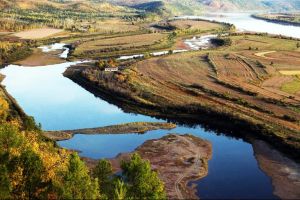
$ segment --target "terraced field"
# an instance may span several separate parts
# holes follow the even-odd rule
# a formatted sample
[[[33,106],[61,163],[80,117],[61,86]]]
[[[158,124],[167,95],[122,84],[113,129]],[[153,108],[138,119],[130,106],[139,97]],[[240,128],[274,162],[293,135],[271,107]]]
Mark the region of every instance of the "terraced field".
[[[134,64],[125,70],[115,74],[103,74],[92,68],[88,68],[83,71],[82,76],[108,91],[121,96],[126,96],[126,103],[130,99],[136,103],[141,104],[145,107],[149,106],[156,109],[162,109],[164,113],[171,113],[175,112],[177,116],[187,117],[187,113],[196,114],[198,119],[203,120],[203,114],[207,117],[214,113],[234,119],[236,127],[240,126],[237,119],[248,122],[251,132],[256,132],[273,141],[280,141],[280,144],[293,149],[299,147],[300,131],[300,117],[298,109],[300,105],[300,96],[293,76],[288,76],[278,73],[282,69],[299,70],[300,62],[296,59],[291,60],[291,56],[297,57],[299,53],[294,47],[296,41],[286,39],[286,45],[282,45],[282,39],[272,38],[264,36],[244,35],[246,36],[231,36],[233,43],[229,50],[224,47],[215,50],[197,51],[171,55],[143,60]],[[258,52],[276,51],[279,56],[275,61],[267,57],[257,56]],[[257,41],[257,44],[263,43],[258,50],[248,49],[248,41]]]

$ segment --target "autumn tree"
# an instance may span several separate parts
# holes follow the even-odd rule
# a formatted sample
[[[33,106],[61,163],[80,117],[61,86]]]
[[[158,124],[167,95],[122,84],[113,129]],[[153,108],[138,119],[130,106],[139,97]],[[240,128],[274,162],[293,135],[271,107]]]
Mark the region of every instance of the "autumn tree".
[[[18,167],[22,168],[22,180],[17,186],[13,192],[19,195],[21,197],[23,192],[25,194],[25,198],[32,199],[38,198],[40,194],[41,189],[45,188],[46,185],[44,184],[42,180],[42,176],[44,171],[43,163],[39,156],[34,152],[31,150],[26,150],[21,153],[21,154],[17,161]]]
[[[0,125],[0,154],[9,154],[10,150],[15,147],[19,146],[22,142],[22,138],[21,137],[18,133],[18,131],[16,127],[10,124],[6,123]]]

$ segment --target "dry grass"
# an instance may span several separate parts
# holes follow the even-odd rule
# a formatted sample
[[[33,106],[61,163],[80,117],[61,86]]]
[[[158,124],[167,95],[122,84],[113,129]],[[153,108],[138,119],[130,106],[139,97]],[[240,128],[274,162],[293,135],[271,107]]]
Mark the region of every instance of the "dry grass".
[[[39,29],[35,29],[19,32],[14,34],[14,36],[19,37],[23,39],[39,39],[48,37],[62,32],[64,31],[62,29],[46,28],[41,28]]]
[[[174,20],[169,23],[173,26],[174,26],[179,29],[199,29],[204,31],[209,30],[222,28],[222,25],[215,23],[207,22],[207,21],[189,20]]]
[[[293,77],[293,80],[282,85],[281,90],[291,94],[297,94],[297,92],[300,96],[300,76],[297,76]]]
[[[292,70],[286,71],[283,70],[279,71],[279,72],[284,75],[290,75],[288,76],[295,75],[300,75],[300,70]]]
[[[139,26],[133,24],[129,22],[118,20],[120,19],[108,19],[110,20],[98,21],[93,24],[93,25],[97,31],[97,33],[120,33],[124,32],[137,31],[139,30]]]

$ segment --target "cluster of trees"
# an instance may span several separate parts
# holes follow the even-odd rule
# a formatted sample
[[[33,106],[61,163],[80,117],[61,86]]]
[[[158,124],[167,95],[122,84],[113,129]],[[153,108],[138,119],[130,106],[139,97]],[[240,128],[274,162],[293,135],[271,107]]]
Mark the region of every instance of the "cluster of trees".
[[[101,70],[102,71],[104,71],[106,67],[107,68],[112,68],[117,67],[117,61],[115,59],[111,58],[108,60],[100,60],[95,62],[95,66]]]
[[[91,172],[75,152],[71,154],[66,150],[58,148],[53,141],[49,141],[42,136],[40,128],[35,125],[32,118],[28,118],[28,122],[21,123],[17,118],[9,117],[10,107],[6,100],[0,96],[0,199],[165,199],[164,185],[159,179],[157,173],[151,170],[150,163],[144,160],[137,154],[132,155],[131,159],[127,161],[122,161],[121,166],[123,172],[120,176],[114,175],[111,163],[107,160],[100,160],[95,168]]]
[[[0,19],[0,30],[9,31],[17,32],[20,31],[28,29],[38,28],[42,26],[41,25],[34,23],[27,23],[20,21],[18,21],[14,19]]]
[[[133,154],[130,159],[131,160],[121,162],[121,168],[123,173],[119,176],[113,174],[112,167],[111,163],[106,160],[100,160],[96,166],[93,171],[93,176],[99,180],[99,187],[101,190],[101,197],[104,199],[166,199],[166,195],[164,189],[164,185],[158,177],[157,173],[151,170],[151,166],[149,161],[145,161],[137,154]]]
[[[67,30],[79,32],[85,32],[89,31],[94,33],[100,27],[95,23],[99,20],[109,17],[116,17],[117,13],[112,14],[103,12],[92,12],[78,11],[71,8],[62,10],[51,6],[40,5],[38,9],[30,10],[14,9],[4,10],[1,14],[0,12],[0,17],[2,20],[0,24],[0,29],[10,31],[17,31],[39,27],[43,26],[47,26],[55,28],[61,28]],[[123,16],[118,16],[121,18]]]
[[[216,45],[219,46],[230,46],[232,44],[232,40],[229,38],[212,38],[211,41],[211,43]]]
[[[0,66],[6,63],[11,62],[24,58],[29,55],[30,55],[32,51],[31,52],[30,44],[26,42],[14,42],[4,41],[0,41]]]

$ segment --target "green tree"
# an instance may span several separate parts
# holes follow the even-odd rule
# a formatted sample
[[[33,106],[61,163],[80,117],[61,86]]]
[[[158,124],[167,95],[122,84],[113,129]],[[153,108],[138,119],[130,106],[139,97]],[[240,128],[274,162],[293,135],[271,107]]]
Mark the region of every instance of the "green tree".
[[[68,170],[64,176],[64,180],[63,197],[61,198],[68,199],[96,199],[100,197],[99,193],[98,180],[96,179],[91,179],[88,173],[88,170],[84,163],[81,161],[78,155],[74,153],[75,154],[71,154],[69,159]]]
[[[39,191],[46,186],[42,183],[42,175],[44,171],[44,169],[42,161],[38,155],[34,152],[31,150],[26,150],[24,151],[23,151],[18,159],[18,166],[22,168],[23,169],[22,174],[22,180],[16,188],[16,193],[19,194],[25,192],[26,198],[30,199],[37,198],[38,198],[38,191]]]
[[[101,193],[106,195],[108,197],[112,190],[112,181],[111,181],[113,174],[112,167],[111,163],[107,160],[106,159],[103,159],[99,160],[97,165],[94,169],[93,172],[93,176],[97,178],[98,178],[99,184],[99,188],[101,188]]]
[[[124,200],[126,197],[127,190],[126,186],[123,181],[122,181],[119,179],[117,179],[115,185],[114,189],[115,187],[113,198],[117,200]]]
[[[9,153],[12,147],[13,148],[18,146],[22,143],[22,139],[18,133],[18,132],[17,128],[12,125],[8,124],[4,123],[6,124],[1,124],[0,129],[0,152],[1,154],[6,153],[10,154]]]
[[[2,165],[0,165],[0,199],[8,199],[12,196],[10,196],[11,188],[8,172],[6,166]]]
[[[166,199],[166,195],[164,189],[164,184],[159,178],[156,172],[152,171],[149,161],[145,161],[137,154],[133,154],[130,161],[122,161],[121,166],[124,175],[128,185],[128,196],[134,199]]]

